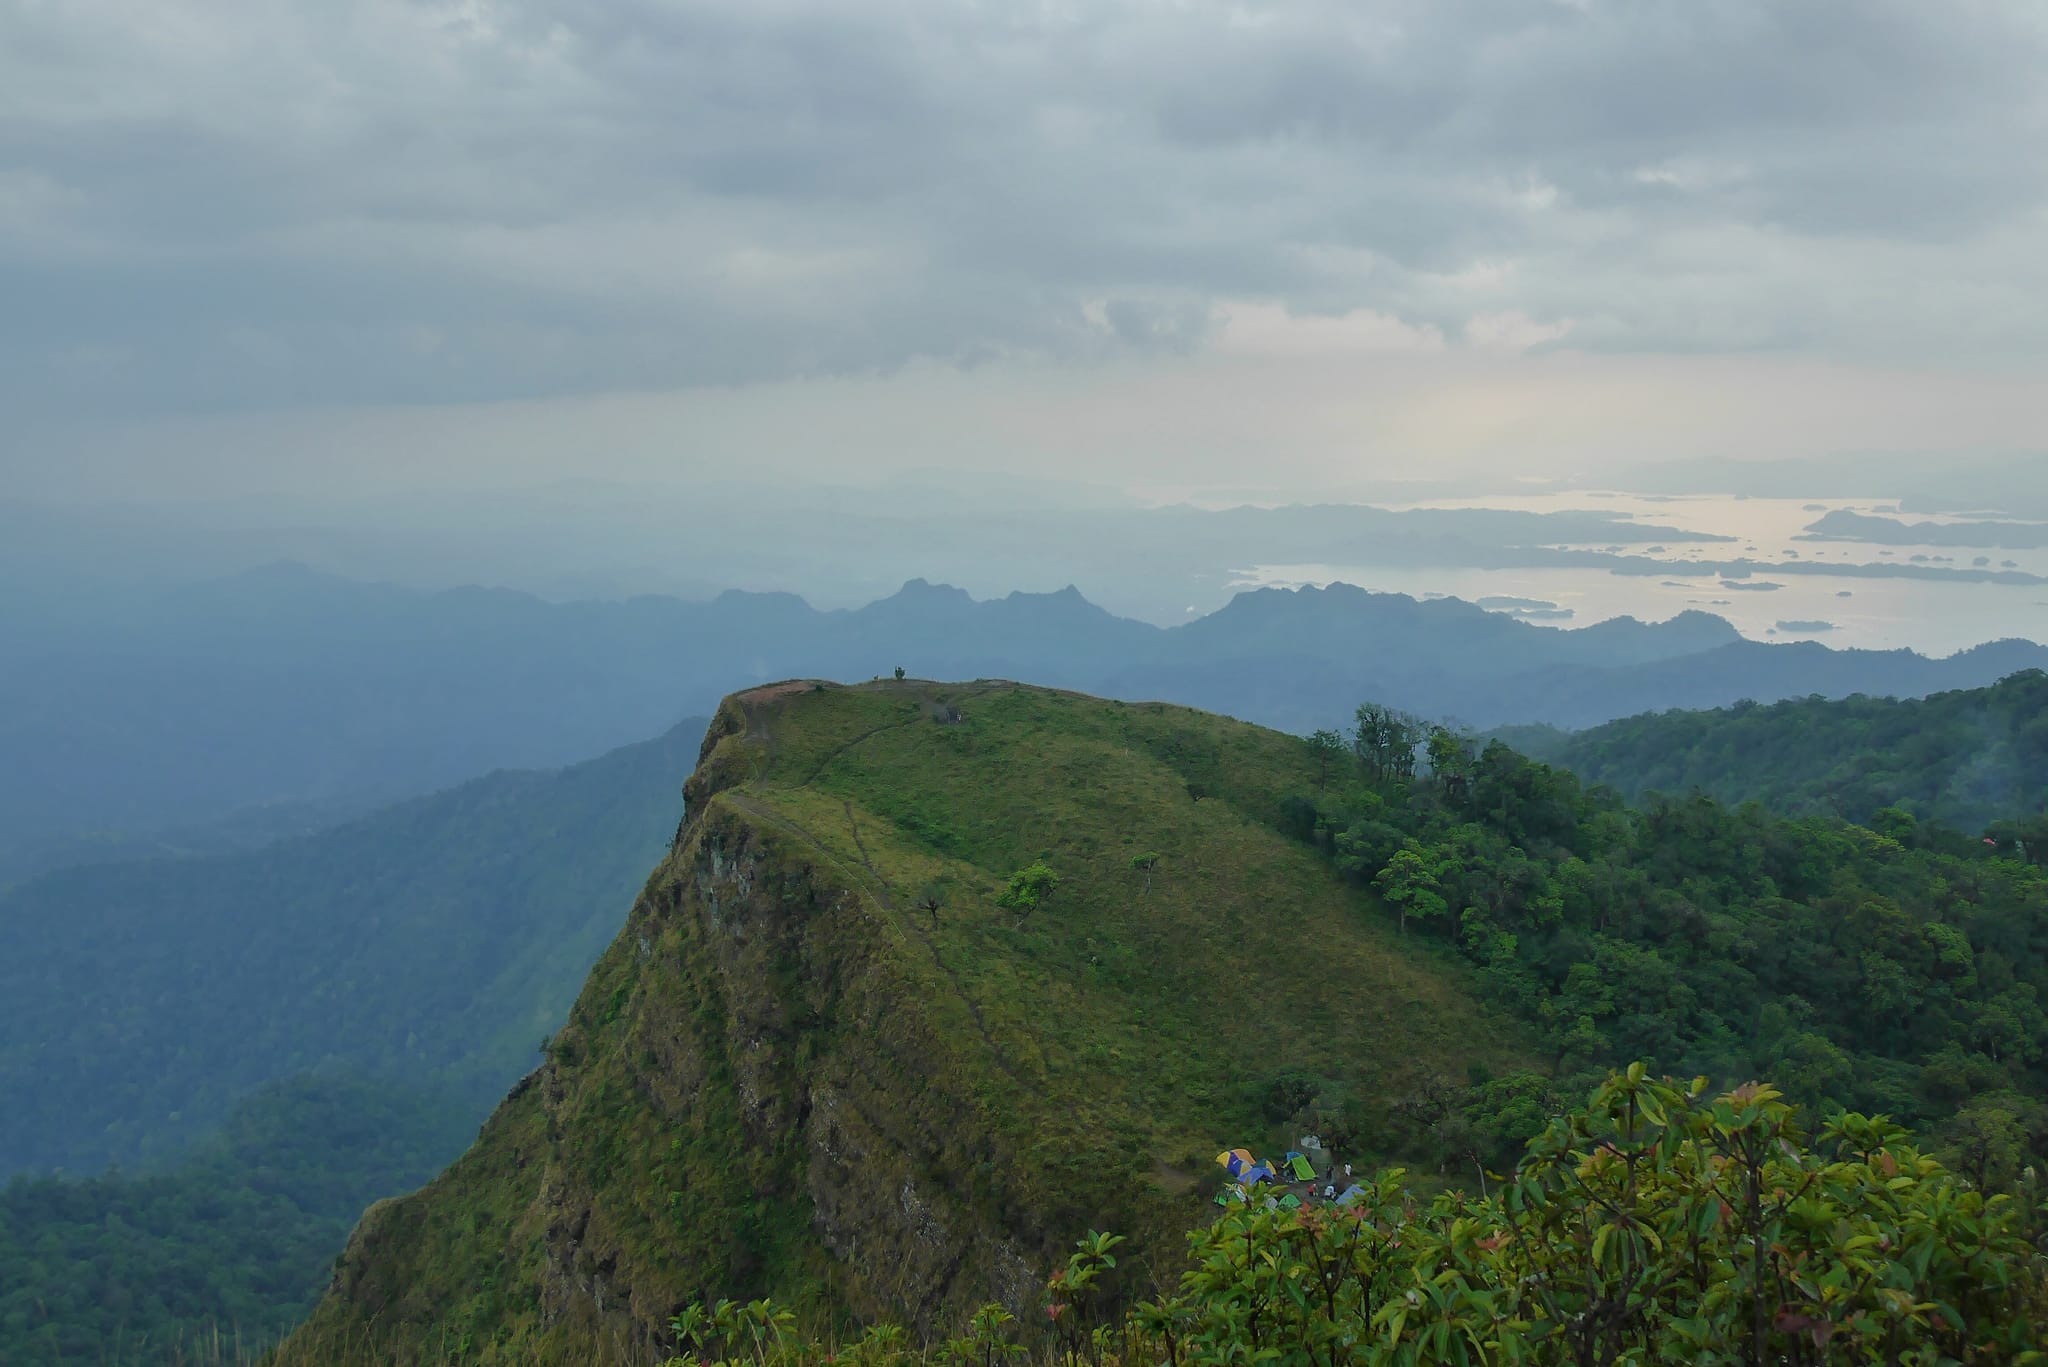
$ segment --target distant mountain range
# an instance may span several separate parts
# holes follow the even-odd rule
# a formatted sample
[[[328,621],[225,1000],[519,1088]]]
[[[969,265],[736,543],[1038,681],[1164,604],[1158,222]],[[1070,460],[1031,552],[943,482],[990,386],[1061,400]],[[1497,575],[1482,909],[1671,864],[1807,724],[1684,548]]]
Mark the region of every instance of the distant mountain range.
[[[787,676],[863,679],[901,667],[920,677],[1020,677],[1115,697],[1172,700],[1299,732],[1341,722],[1367,697],[1481,728],[1538,721],[1576,729],[1647,710],[1856,692],[1904,696],[1986,684],[2023,668],[2048,666],[2048,646],[2004,640],[1946,658],[1744,640],[1724,619],[1693,611],[1655,625],[1624,618],[1570,631],[1540,626],[1451,599],[1421,601],[1349,587],[1244,592],[1217,612],[1171,629],[1113,616],[1071,590],[984,600],[919,580],[857,611],[819,611],[793,595],[728,592],[701,603],[662,597],[557,604],[507,590],[472,588],[430,593],[331,578],[281,564],[162,596],[142,609],[44,621],[19,633],[0,680],[0,886],[50,864],[50,847],[95,838],[118,849],[140,834],[265,811],[359,810],[505,767],[555,767],[658,732],[738,687]]]
[[[1873,516],[1836,508],[1809,525],[1801,540],[1836,540],[1897,545],[1951,546],[1975,548],[2034,549],[2048,546],[2048,524],[1994,519],[1980,519],[1945,522],[1920,521],[1909,523],[1897,518]]]

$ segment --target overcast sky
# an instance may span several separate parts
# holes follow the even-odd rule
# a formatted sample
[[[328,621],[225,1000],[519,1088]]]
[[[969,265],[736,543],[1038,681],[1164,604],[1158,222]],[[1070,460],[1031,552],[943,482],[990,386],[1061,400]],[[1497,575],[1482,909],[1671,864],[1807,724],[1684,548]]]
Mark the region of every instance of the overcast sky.
[[[1149,489],[1267,482],[1299,494],[1432,469],[1552,473],[1672,456],[2039,447],[2048,383],[2048,11],[2039,1],[1437,0],[1228,4],[1199,0],[583,0],[0,0],[0,408],[0,475],[26,491],[544,480],[568,473],[683,478],[736,465],[844,474],[919,466],[1044,469]]]

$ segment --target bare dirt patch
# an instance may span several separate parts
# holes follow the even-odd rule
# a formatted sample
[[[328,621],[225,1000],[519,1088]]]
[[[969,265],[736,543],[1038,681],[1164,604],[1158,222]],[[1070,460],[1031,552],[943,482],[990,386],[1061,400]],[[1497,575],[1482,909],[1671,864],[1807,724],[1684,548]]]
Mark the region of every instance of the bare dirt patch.
[[[783,697],[810,691],[814,688],[839,686],[822,680],[798,679],[760,686],[735,694],[736,699],[744,706],[755,706],[767,703]]]

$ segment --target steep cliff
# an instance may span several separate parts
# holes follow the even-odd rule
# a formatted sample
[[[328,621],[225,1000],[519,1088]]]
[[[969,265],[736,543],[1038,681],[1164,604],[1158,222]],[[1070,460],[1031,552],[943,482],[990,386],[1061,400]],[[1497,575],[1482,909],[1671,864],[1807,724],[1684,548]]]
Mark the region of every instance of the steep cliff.
[[[332,1289],[282,1361],[642,1361],[659,1355],[668,1318],[692,1299],[773,1294],[823,1322],[886,1315],[930,1328],[989,1298],[1025,1307],[1053,1256],[1089,1227],[1131,1235],[1134,1275],[1170,1278],[1181,1230],[1203,1217],[1219,1146],[1265,1139],[1274,1080],[1311,1074],[1364,1099],[1406,1095],[1429,1073],[1514,1064],[1514,1030],[1482,1014],[1443,963],[1400,939],[1280,829],[1284,798],[1315,783],[1314,761],[1299,740],[1181,708],[1117,704],[1009,684],[878,683],[854,688],[791,682],[725,700],[686,788],[686,819],[538,1069],[505,1100],[464,1159],[419,1193],[371,1208],[338,1263]],[[1010,872],[1042,859],[1060,885],[1035,912],[998,904]],[[1403,1140],[1394,1115],[1373,1111],[1360,1127],[1380,1154]]]

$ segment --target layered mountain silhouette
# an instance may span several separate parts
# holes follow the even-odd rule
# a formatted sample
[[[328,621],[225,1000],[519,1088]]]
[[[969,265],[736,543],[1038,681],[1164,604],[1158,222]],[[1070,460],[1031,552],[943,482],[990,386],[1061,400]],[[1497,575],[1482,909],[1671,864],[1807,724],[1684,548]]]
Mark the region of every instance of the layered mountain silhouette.
[[[2003,641],[1946,658],[1744,640],[1724,619],[1692,611],[1660,624],[1622,618],[1571,631],[1536,625],[1452,599],[1422,601],[1350,587],[1246,592],[1212,615],[1169,629],[1115,616],[1070,590],[983,600],[920,579],[857,611],[819,611],[793,595],[728,592],[702,603],[662,597],[557,604],[512,591],[473,588],[427,593],[331,578],[282,564],[178,592],[111,620],[82,619],[24,634],[0,685],[0,885],[50,863],[49,846],[97,833],[109,839],[292,804],[292,810],[354,809],[446,786],[498,767],[553,767],[647,736],[749,684],[789,676],[865,679],[903,667],[923,677],[1020,677],[1114,697],[1176,701],[1294,731],[1339,724],[1365,697],[1481,728],[1529,722],[1577,728],[1648,710],[1853,692],[1905,696],[1986,684],[2022,668],[2048,666],[2048,647]]]

